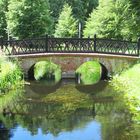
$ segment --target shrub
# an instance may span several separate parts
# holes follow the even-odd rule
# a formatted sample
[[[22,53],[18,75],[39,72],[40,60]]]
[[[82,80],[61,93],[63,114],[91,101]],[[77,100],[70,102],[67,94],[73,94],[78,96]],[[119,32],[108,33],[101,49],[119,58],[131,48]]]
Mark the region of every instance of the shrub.
[[[39,61],[41,62],[37,62],[34,67],[34,77],[36,80],[40,80],[45,79],[43,80],[54,79],[57,83],[61,78],[61,70],[59,66],[51,62],[47,61]]]
[[[17,84],[21,82],[22,74],[21,70],[16,62],[12,62],[8,60],[1,56],[0,59],[0,93],[4,93],[9,90],[15,87],[15,84],[17,87]]]
[[[101,66],[99,62],[93,61],[90,61],[86,62],[79,67],[76,71],[76,74],[80,75],[80,79],[83,84],[93,84],[98,82],[101,78]]]
[[[111,83],[116,90],[119,91],[123,92],[124,94],[124,99],[131,112],[133,115],[134,119],[140,122],[140,91],[139,93],[140,89],[140,64],[137,64],[135,65],[131,68],[125,71],[121,74],[118,76],[114,76],[113,81]]]

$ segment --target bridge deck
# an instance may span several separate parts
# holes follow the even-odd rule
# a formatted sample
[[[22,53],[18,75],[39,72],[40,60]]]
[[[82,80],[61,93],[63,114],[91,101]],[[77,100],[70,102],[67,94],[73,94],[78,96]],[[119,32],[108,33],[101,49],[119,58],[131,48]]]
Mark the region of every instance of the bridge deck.
[[[95,57],[100,58],[100,57],[103,58],[122,58],[127,59],[125,58],[130,59],[139,59],[140,57],[136,56],[121,55],[109,54],[93,53],[36,53],[34,54],[30,54],[14,55],[9,56],[7,57],[14,58],[26,58],[24,59],[28,58],[32,58],[47,57],[53,56],[60,57],[58,56],[68,57],[66,56],[70,57],[68,56],[73,57],[93,57],[97,58]]]

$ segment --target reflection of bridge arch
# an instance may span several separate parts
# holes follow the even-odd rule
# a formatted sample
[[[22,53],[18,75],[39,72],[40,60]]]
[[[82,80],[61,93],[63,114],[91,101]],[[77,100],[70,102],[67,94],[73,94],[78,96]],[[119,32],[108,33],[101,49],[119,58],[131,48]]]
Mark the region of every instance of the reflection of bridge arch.
[[[39,98],[40,95],[45,96],[50,93],[54,92],[60,87],[61,83],[62,82],[54,83],[55,82],[51,83],[53,84],[40,82],[34,81],[33,83],[32,81],[30,85],[26,85],[25,88],[27,93],[33,95],[34,97],[38,95]]]

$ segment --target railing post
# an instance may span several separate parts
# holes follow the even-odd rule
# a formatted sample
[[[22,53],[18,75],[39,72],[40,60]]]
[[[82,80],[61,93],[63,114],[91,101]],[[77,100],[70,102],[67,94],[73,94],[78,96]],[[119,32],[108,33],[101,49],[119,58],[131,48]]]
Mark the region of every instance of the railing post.
[[[45,40],[45,48],[46,50],[44,51],[48,52],[48,35],[46,33]]]
[[[87,40],[88,45],[88,49],[85,51],[89,51],[91,49],[92,51],[92,46],[90,40],[91,42],[90,36],[88,36],[88,42]]]
[[[2,51],[3,49],[3,38],[0,38],[0,47]]]
[[[94,51],[96,54],[96,44],[97,38],[96,34],[94,34]]]
[[[140,36],[138,39],[138,43],[137,46],[138,44],[137,53],[138,57],[140,54]]]

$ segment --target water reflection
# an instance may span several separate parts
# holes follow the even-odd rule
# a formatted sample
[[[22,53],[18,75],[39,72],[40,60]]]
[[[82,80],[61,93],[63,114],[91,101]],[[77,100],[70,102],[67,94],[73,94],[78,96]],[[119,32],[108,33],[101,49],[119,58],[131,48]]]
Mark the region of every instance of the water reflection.
[[[0,140],[9,140],[13,135],[12,130],[10,129],[5,128],[5,127],[1,121],[0,124]]]
[[[29,84],[25,86],[25,91],[27,91],[26,93],[30,96],[33,94],[32,98],[33,97],[37,97],[37,98],[41,97],[41,94],[43,97],[44,93],[46,96],[47,94],[55,92],[60,86],[61,84],[61,82],[54,83],[56,82],[54,81],[49,81],[51,82],[43,81],[42,82],[36,81],[28,81]]]
[[[51,140],[139,140],[140,138],[139,132],[140,128],[138,124],[137,126],[131,119],[132,115],[125,103],[123,102],[122,95],[116,92],[106,83],[101,82],[100,85],[94,85],[92,88],[87,86],[83,86],[77,87],[75,84],[63,82],[58,86],[52,86],[54,91],[48,94],[48,87],[39,83],[31,83],[30,87],[28,84],[25,88],[27,90],[22,94],[23,96],[20,101],[16,102],[14,108],[12,106],[12,114],[0,114],[0,133],[2,140],[24,140],[25,138],[31,140],[39,139],[44,140],[46,139]],[[45,90],[42,91],[43,85]],[[6,130],[4,135],[3,129]],[[5,134],[6,138],[3,138]]]
[[[101,127],[99,123],[95,121],[92,121],[88,123],[85,128],[81,129],[76,129],[68,132],[64,131],[63,131],[56,136],[52,135],[54,134],[48,133],[47,135],[43,135],[42,131],[40,130],[42,129],[38,129],[37,135],[35,137],[34,135],[34,140],[39,140],[41,137],[41,140],[47,140],[45,139],[52,140],[101,140],[101,136],[100,132],[101,134],[100,127]],[[33,138],[28,131],[27,133],[26,130],[20,127],[19,126],[16,130],[16,134],[11,140],[19,139],[21,140],[25,140],[24,138],[26,137],[26,140],[30,140]],[[21,131],[23,132],[21,135]],[[93,137],[94,135],[94,139]],[[25,137],[22,137],[23,136]]]

